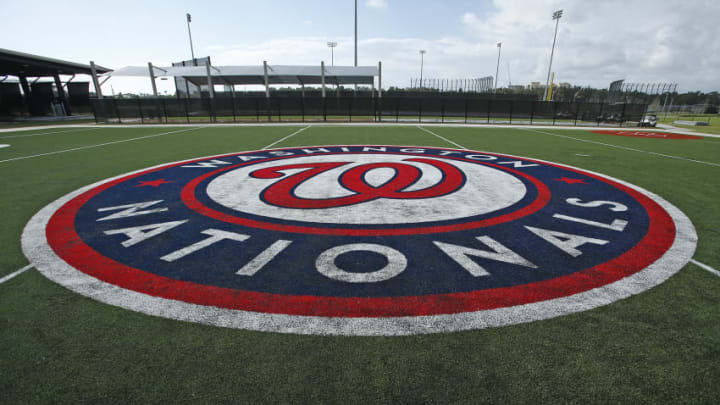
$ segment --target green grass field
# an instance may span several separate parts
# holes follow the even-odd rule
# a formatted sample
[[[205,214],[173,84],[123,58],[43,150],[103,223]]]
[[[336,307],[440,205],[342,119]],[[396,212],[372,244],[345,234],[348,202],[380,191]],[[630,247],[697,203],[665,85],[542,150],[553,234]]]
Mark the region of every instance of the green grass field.
[[[0,403],[216,403],[317,402],[450,403],[719,403],[720,391],[720,277],[691,263],[660,286],[638,295],[593,310],[527,324],[463,332],[402,337],[318,337],[227,329],[149,316],[96,302],[49,281],[34,269],[0,284]],[[305,126],[288,126],[67,128],[0,132],[0,143],[12,146],[0,149],[0,207],[3,217],[0,233],[0,278],[29,264],[20,247],[20,236],[27,221],[44,206],[71,191],[103,179],[166,162],[267,147]],[[681,209],[692,221],[700,237],[694,259],[720,270],[720,139],[682,140],[634,138],[596,134],[583,130],[427,126],[434,133],[468,149],[510,154],[562,163],[616,177],[652,191]],[[385,144],[457,147],[415,126],[369,126],[314,125],[272,147],[344,144]]]

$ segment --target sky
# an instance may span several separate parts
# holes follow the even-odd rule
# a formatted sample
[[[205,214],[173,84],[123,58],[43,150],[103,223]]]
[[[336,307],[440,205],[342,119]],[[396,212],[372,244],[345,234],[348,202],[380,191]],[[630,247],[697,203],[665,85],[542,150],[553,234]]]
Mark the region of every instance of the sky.
[[[410,85],[410,78],[420,76],[420,49],[424,49],[424,78],[472,78],[496,75],[498,51],[497,42],[502,42],[498,81],[500,87],[546,81],[555,26],[551,13],[563,8],[552,65],[556,81],[606,89],[612,80],[624,79],[629,82],[678,82],[678,91],[720,91],[720,0],[498,0],[492,1],[358,0],[358,65],[374,65],[383,61],[383,87]],[[191,57],[185,14],[190,13],[194,49],[196,57],[210,56],[214,65],[261,65],[264,59],[271,65],[330,64],[328,41],[338,41],[334,59],[336,65],[353,65],[353,0],[189,1],[158,2],[125,0],[120,2],[74,1],[37,1],[30,3],[10,0],[2,5],[1,48],[83,63],[92,60],[105,67],[146,66],[148,61],[161,67]],[[148,78],[112,78],[103,87],[103,92],[152,92]],[[174,92],[172,81],[157,81],[160,92]]]

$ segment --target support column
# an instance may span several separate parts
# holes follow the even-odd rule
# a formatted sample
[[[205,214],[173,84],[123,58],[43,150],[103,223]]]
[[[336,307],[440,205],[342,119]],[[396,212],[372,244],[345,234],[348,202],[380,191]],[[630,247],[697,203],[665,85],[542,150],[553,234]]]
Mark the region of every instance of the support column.
[[[269,84],[267,69],[267,62],[265,61],[263,61],[264,76],[264,80],[265,88],[266,98],[270,99]]]
[[[321,75],[322,93],[322,97],[325,98],[326,96],[325,77],[325,68],[324,61],[321,61]]]
[[[208,86],[208,91],[210,99],[214,99],[214,88],[212,80],[211,70],[211,66],[210,64],[206,64],[206,70]]]
[[[23,91],[23,96],[26,109],[27,113],[31,114],[30,104],[31,102],[31,92],[30,87],[25,76],[19,76],[19,80]]]
[[[152,86],[153,94],[156,98],[158,95],[157,88],[156,86],[155,77],[152,64],[151,62],[148,62],[148,66],[150,78]]]
[[[382,63],[380,60],[378,63],[378,98],[382,98]]]
[[[97,73],[95,65],[93,61],[90,61],[91,73],[92,78],[94,87],[95,87],[96,97],[100,99],[102,99],[102,90],[97,78]]]
[[[210,109],[210,118],[212,121],[216,121],[214,101],[214,87],[212,79],[211,70],[211,66],[209,63],[204,66],[206,66],[206,70],[208,86],[209,101]]]
[[[24,94],[24,96],[27,100],[30,96],[31,91],[29,85],[25,76],[19,76],[19,80]]]
[[[71,115],[69,103],[58,74],[56,73],[54,76],[55,85],[56,85],[58,93],[60,100],[63,105],[65,112],[66,117]]]
[[[105,123],[109,122],[108,121],[108,117],[106,111],[104,102],[100,83],[98,81],[96,67],[93,61],[90,61],[91,75],[96,94],[96,98],[98,99],[98,104],[99,108],[97,112],[101,115]]]
[[[272,117],[272,114],[270,102],[269,79],[268,78],[268,69],[267,62],[263,60],[264,78],[265,90],[266,100],[266,104],[267,116],[268,122],[270,122]]]

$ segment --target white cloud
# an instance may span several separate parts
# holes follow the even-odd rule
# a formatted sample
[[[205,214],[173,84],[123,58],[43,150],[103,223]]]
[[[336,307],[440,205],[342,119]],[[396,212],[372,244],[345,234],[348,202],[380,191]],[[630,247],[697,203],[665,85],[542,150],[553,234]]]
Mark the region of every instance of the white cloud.
[[[388,6],[387,0],[368,0],[366,3],[367,6],[373,8],[387,8]]]
[[[552,11],[563,8],[564,14],[560,21],[553,65],[557,81],[565,81],[577,84],[605,87],[613,80],[622,78],[634,82],[665,81],[678,83],[681,90],[717,90],[720,61],[720,26],[716,21],[720,11],[720,2],[703,0],[682,1],[678,0],[612,0],[593,2],[574,0],[561,1],[551,0],[524,1],[520,0],[495,0],[495,10],[484,16],[467,12],[459,18],[466,28],[470,38],[488,44],[498,41],[503,41],[503,60],[512,62],[514,82],[544,81],[547,70],[555,23],[551,18]],[[501,74],[499,83],[504,84],[506,78]]]
[[[490,48],[458,38],[447,37],[436,40],[427,40],[415,38],[371,38],[358,41],[358,49],[359,65],[377,65],[378,61],[383,61],[383,87],[397,86],[402,87],[408,86],[411,77],[418,77],[420,68],[419,49],[425,49],[424,78],[468,78],[494,75],[496,51],[494,42]],[[295,37],[258,43],[235,46],[213,55],[213,62],[218,65],[259,65],[266,59],[270,65],[304,64],[319,65],[321,60],[330,63],[330,51],[327,47],[325,37]],[[353,37],[341,37],[336,39],[338,44],[334,51],[335,65],[349,66],[353,64]]]
[[[702,90],[709,91],[717,90],[720,79],[720,25],[715,21],[720,12],[720,2],[707,0],[633,0],[609,0],[598,2],[571,0],[558,1],[552,0],[496,0],[494,9],[487,13],[459,10],[456,19],[444,24],[461,24],[465,31],[458,35],[426,39],[411,37],[376,37],[359,39],[359,65],[377,65],[378,60],[383,62],[383,87],[410,85],[410,77],[418,77],[420,68],[419,49],[425,49],[424,77],[456,79],[495,75],[498,41],[503,43],[499,79],[501,87],[508,84],[508,62],[513,84],[527,84],[532,81],[545,82],[555,25],[551,17],[553,10],[564,8],[564,15],[560,22],[553,64],[556,81],[605,88],[611,81],[623,78],[631,82],[678,82],[680,91]],[[325,36],[270,39],[266,41],[217,45],[207,49],[216,65],[261,65],[264,59],[270,64],[298,64],[319,65],[321,60],[330,63],[330,53]],[[353,65],[353,37],[333,38],[339,43],[334,53],[336,65]]]

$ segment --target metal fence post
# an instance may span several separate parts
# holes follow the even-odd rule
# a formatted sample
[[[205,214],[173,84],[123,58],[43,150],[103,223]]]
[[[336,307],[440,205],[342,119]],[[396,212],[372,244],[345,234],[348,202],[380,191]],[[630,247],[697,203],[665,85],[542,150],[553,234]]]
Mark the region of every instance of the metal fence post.
[[[233,115],[233,122],[237,122],[236,115],[236,98],[234,90],[231,94],[232,101]]]
[[[465,97],[464,100],[464,123],[466,123],[467,125],[468,119],[468,107],[469,101],[467,97]]]
[[[510,104],[509,119],[509,123],[511,126],[512,122],[513,114],[514,101],[512,100],[510,100]]]
[[[552,101],[551,102],[553,106],[553,124],[551,125],[555,126],[556,123],[557,103]]]
[[[165,122],[167,125],[168,121],[168,117],[166,105],[166,101],[163,97],[163,99],[161,99],[161,103],[163,108],[163,115],[165,118]]]
[[[188,106],[188,99],[186,98],[184,98],[184,106],[186,118],[186,122],[189,123],[190,121]]]
[[[582,107],[582,103],[577,103],[577,111],[575,111],[575,126],[577,126],[577,118],[580,113]]]
[[[445,107],[445,97],[442,97],[441,100],[441,123],[444,123]]]
[[[490,112],[492,103],[492,99],[488,99],[487,102],[487,122],[489,125],[490,121]]]
[[[628,104],[624,103],[623,104],[623,108],[620,119],[620,127],[624,126],[623,125],[623,121],[625,120],[626,106]]]
[[[349,122],[352,122],[352,110],[354,97],[352,98],[351,98],[348,104],[348,110],[349,118]]]
[[[159,123],[163,123],[163,115],[161,109],[162,101],[164,101],[160,98],[156,96],[153,101],[154,101],[153,105],[155,106],[157,115],[157,120],[158,118]]]
[[[422,122],[422,97],[419,97],[418,100],[418,118],[418,122]]]
[[[301,97],[301,121],[304,122],[305,122],[305,97]]]
[[[599,114],[597,118],[597,126],[599,127],[602,119],[604,108],[604,102],[601,102],[600,105],[600,110]]]
[[[117,103],[117,99],[115,98],[113,98],[114,105],[117,117],[118,117],[118,123],[122,124],[121,117]],[[107,120],[106,121],[107,123]]]
[[[323,103],[323,110],[322,108],[323,116],[323,122],[327,122],[327,100],[324,96],[322,99]]]
[[[379,122],[383,122],[384,99],[383,98],[379,98],[376,104],[378,120]]]
[[[138,109],[141,121],[141,124],[144,124],[144,117],[143,117],[141,101],[139,97],[137,97],[137,101]]]
[[[97,125],[98,123],[99,125],[98,117],[99,119],[97,112],[96,103],[92,102],[92,100],[91,99],[90,104],[91,110],[95,119]]]
[[[530,122],[530,125],[533,125],[533,121],[534,115],[535,105],[537,102],[537,100],[533,100],[531,104]]]

